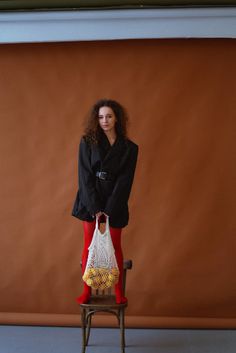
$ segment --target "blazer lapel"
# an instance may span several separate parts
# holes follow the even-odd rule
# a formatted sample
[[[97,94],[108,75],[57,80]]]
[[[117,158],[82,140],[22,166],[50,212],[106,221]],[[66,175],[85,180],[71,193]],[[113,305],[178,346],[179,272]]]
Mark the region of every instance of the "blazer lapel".
[[[120,157],[121,160],[123,153],[124,155],[125,149],[125,144],[124,140],[118,137],[114,143],[110,148],[103,161],[103,165],[107,164],[109,161],[115,157]],[[108,142],[109,144],[109,141]]]

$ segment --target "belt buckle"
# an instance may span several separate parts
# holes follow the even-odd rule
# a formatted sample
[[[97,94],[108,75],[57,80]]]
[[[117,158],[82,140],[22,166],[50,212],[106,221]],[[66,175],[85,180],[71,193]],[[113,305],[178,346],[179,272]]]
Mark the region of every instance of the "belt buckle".
[[[105,172],[99,172],[99,178],[102,180],[106,180],[107,173]]]

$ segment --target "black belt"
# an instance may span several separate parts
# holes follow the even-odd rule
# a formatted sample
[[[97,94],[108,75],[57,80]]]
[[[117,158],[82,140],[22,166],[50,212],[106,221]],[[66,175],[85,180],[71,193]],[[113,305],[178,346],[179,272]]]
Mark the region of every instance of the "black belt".
[[[96,173],[96,177],[97,177],[102,180],[107,181],[112,180],[112,175],[110,173],[101,171],[97,171]]]

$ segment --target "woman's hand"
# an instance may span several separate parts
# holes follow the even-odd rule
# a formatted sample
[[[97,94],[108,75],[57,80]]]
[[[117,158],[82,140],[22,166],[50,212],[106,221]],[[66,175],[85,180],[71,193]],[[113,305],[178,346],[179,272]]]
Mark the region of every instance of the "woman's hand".
[[[97,212],[95,216],[98,218],[99,218],[103,215],[106,215],[104,216],[108,217],[108,215],[101,211],[98,212],[98,214]]]

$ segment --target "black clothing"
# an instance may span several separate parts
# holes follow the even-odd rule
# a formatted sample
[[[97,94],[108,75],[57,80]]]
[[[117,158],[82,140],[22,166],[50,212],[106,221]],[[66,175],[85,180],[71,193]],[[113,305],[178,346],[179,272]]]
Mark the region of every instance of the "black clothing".
[[[81,139],[79,151],[79,188],[71,215],[85,221],[93,221],[95,214],[101,211],[109,216],[109,222],[112,227],[122,228],[128,224],[129,215],[128,208],[128,200],[132,185],[137,160],[138,150],[138,146],[132,141],[118,137],[112,146],[110,144],[104,132],[98,144],[91,144],[86,141],[84,137]],[[101,174],[101,176],[107,176],[105,180],[98,177],[98,172],[105,172],[108,174]]]

